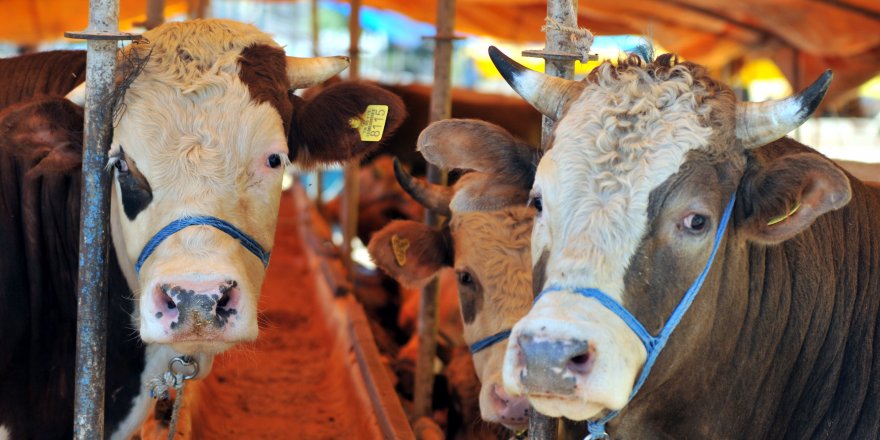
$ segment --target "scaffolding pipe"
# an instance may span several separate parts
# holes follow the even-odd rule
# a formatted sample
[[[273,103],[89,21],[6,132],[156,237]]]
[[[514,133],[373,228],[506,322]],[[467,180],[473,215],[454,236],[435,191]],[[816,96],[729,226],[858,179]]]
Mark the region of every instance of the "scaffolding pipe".
[[[352,249],[351,244],[357,233],[359,186],[358,177],[361,164],[356,160],[352,160],[344,166],[344,186],[340,218],[340,224],[343,236],[342,251],[343,261],[346,267],[350,281],[354,288],[355,276],[355,270],[351,254]],[[360,12],[361,0],[350,0],[351,9],[349,19],[350,42],[349,53],[350,60],[349,73],[349,78],[353,80],[359,79],[359,43],[361,31],[360,22]]]
[[[165,0],[148,0],[147,2],[146,17],[144,21],[135,23],[135,26],[143,27],[148,30],[152,29],[164,23],[165,19],[164,14]]]
[[[312,48],[312,55],[316,57],[320,56],[320,50],[319,46],[320,40],[319,15],[319,0],[311,0],[310,5],[310,28]],[[321,210],[323,203],[323,195],[322,191],[323,185],[323,170],[317,169],[314,173],[315,178],[314,183],[316,187],[315,198],[315,204],[319,211]]]
[[[74,439],[99,439],[104,437],[104,421],[107,308],[107,268],[108,259],[110,174],[105,171],[107,155],[112,137],[112,108],[109,97],[114,87],[117,53],[119,0],[90,0],[89,28],[82,34],[87,34],[87,57],[84,144],[82,163],[82,198],[80,214],[76,360],[75,374]]]
[[[547,17],[567,28],[577,28],[577,20],[578,0],[547,0]],[[556,439],[559,428],[559,420],[544,415],[532,410],[529,419],[529,439],[534,440],[551,440]],[[575,49],[568,33],[549,26],[545,34],[545,51],[551,52],[574,53]],[[573,79],[574,73],[574,61],[555,58],[545,58],[545,73],[549,75],[567,79]],[[552,119],[542,116],[542,135],[541,148],[545,151],[550,147],[549,143],[555,123]]]
[[[436,276],[423,290],[421,294],[418,324],[418,347],[414,383],[414,418],[432,415],[432,395],[434,380],[433,364],[436,353],[439,286],[439,280]],[[429,122],[434,122],[451,117],[451,69],[455,13],[455,0],[437,0],[437,10],[434,61],[434,80],[430,104]],[[427,170],[427,179],[430,183],[446,185],[447,175],[445,171],[429,164]],[[439,217],[431,210],[425,209],[425,224],[436,227],[439,223]]]

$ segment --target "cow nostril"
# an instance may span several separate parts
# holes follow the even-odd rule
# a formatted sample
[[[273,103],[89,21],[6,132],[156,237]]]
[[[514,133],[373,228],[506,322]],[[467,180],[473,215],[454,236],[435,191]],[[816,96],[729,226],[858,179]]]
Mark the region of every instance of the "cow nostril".
[[[162,293],[161,301],[165,303],[166,308],[170,310],[174,309],[177,307],[174,301],[168,293],[171,287],[167,285],[163,285],[159,288]]]
[[[230,300],[230,296],[229,296],[228,292],[224,292],[222,296],[217,303],[217,307],[223,309],[221,308],[225,308],[228,304]]]
[[[586,374],[589,370],[592,363],[591,361],[592,359],[590,352],[586,352],[572,357],[568,360],[567,367],[568,369],[575,373],[582,374]]]

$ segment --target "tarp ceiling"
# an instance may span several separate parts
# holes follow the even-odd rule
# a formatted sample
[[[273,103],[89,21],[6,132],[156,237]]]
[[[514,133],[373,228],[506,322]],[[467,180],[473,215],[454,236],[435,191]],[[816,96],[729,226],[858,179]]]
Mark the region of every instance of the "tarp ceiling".
[[[796,89],[806,86],[826,68],[832,68],[836,74],[828,97],[840,101],[848,97],[849,92],[880,72],[880,0],[580,0],[578,11],[578,23],[599,35],[632,34],[649,34],[668,50],[717,70],[739,63],[743,58],[769,57],[776,61]],[[521,41],[543,41],[541,30],[546,14],[546,0],[456,0],[456,30],[467,33],[487,34],[500,38]],[[435,22],[436,0],[362,0],[366,5],[395,10],[422,21]],[[799,75],[794,74],[796,62],[800,67]]]
[[[33,45],[62,38],[65,31],[81,31],[87,27],[89,14],[89,0],[12,0],[2,2],[2,13],[0,13],[0,41],[13,42],[24,45]],[[120,29],[129,29],[133,27],[132,23],[144,20],[147,0],[120,0]],[[166,14],[187,12],[187,0],[166,0]]]
[[[835,76],[830,97],[840,97],[880,72],[880,0],[580,0],[578,12],[579,24],[588,28],[598,35],[631,34],[649,34],[665,48],[715,69],[733,65],[745,57],[772,57],[796,88],[803,87],[826,68],[834,68]],[[517,41],[543,41],[541,30],[546,12],[546,0],[456,0],[456,30]],[[17,0],[4,2],[3,13],[0,17],[0,40],[29,44],[60,37],[64,31],[81,30],[88,21],[87,0]],[[362,0],[365,5],[395,10],[418,20],[434,23],[437,0]],[[146,0],[122,0],[120,15],[123,29],[144,16]],[[186,12],[188,0],[166,0],[166,7],[172,12]],[[800,65],[800,79],[795,77],[795,65]]]

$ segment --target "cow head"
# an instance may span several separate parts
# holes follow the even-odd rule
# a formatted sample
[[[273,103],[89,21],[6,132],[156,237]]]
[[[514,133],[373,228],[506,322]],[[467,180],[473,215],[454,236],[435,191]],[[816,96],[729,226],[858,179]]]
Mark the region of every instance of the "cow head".
[[[510,328],[528,309],[531,302],[530,239],[534,210],[525,206],[537,156],[536,151],[496,125],[476,120],[446,120],[431,125],[419,136],[418,147],[428,162],[443,168],[468,170],[452,188],[433,185],[414,179],[397,166],[396,173],[402,187],[423,205],[449,218],[446,225],[438,231],[422,223],[398,220],[375,234],[369,244],[370,252],[379,267],[404,284],[423,285],[445,266],[456,269],[465,341],[470,344]],[[481,381],[480,406],[483,419],[518,429],[527,424],[526,400],[509,397],[501,386],[501,368],[505,346],[501,342],[474,354],[475,369]]]
[[[578,420],[590,419],[626,406],[648,355],[645,344],[613,308],[615,303],[636,317],[651,335],[656,335],[708,261],[723,211],[734,193],[740,193],[731,225],[719,240],[722,246],[701,292],[658,361],[646,388],[676,374],[684,375],[694,347],[710,346],[707,334],[717,316],[712,306],[728,287],[719,286],[727,257],[746,248],[739,239],[775,244],[807,228],[822,213],[845,206],[851,194],[846,176],[819,154],[802,154],[759,165],[750,150],[776,140],[802,123],[818,105],[829,83],[830,73],[801,94],[776,102],[737,104],[732,90],[709,77],[703,67],[665,55],[647,64],[634,55],[615,66],[604,62],[581,82],[553,78],[525,69],[493,48],[489,51],[498,69],[515,90],[556,123],[549,150],[540,161],[530,198],[537,211],[532,240],[536,294],[551,287],[555,290],[541,296],[526,317],[513,328],[504,364],[504,385],[512,395],[526,395],[538,412]],[[575,293],[587,288],[598,289],[612,302],[611,307],[597,298]],[[783,221],[774,223],[772,217],[787,213]]]
[[[257,304],[275,233],[284,169],[290,162],[311,163],[343,161],[370,151],[379,143],[362,141],[353,124],[371,104],[389,105],[386,133],[393,130],[404,117],[400,100],[377,87],[343,82],[328,88],[307,103],[292,94],[291,90],[314,85],[346,68],[348,61],[342,57],[307,59],[288,58],[271,38],[252,26],[220,19],[165,24],[144,34],[146,43],[129,45],[121,58],[139,64],[139,73],[120,83],[127,88],[118,103],[108,166],[113,175],[111,225],[114,246],[129,283],[139,302],[137,319],[142,339],[147,343],[167,344],[184,354],[213,354],[257,337]],[[67,96],[74,100],[83,95],[78,89]]]

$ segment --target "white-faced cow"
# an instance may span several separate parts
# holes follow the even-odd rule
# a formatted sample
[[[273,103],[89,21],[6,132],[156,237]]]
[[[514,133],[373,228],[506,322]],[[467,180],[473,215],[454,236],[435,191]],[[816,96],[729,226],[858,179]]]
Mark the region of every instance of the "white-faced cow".
[[[514,327],[505,356],[504,385],[512,395],[525,395],[537,410],[548,415],[588,421],[594,439],[609,431],[617,438],[876,438],[880,432],[880,341],[877,336],[880,299],[880,193],[847,174],[817,152],[783,136],[803,122],[819,104],[830,81],[830,71],[796,97],[761,103],[737,103],[731,89],[707,76],[706,68],[665,55],[647,63],[634,55],[615,65],[603,63],[581,82],[548,77],[521,67],[492,47],[490,54],[499,70],[515,90],[556,123],[550,150],[540,159],[530,200],[538,210],[532,238],[536,301],[531,311]]]
[[[287,163],[339,162],[368,152],[378,143],[362,141],[350,121],[360,117],[371,104],[389,105],[386,131],[392,131],[404,116],[400,100],[375,87],[352,83],[334,84],[306,103],[290,91],[316,84],[348,66],[342,57],[307,59],[287,58],[277,43],[254,27],[221,19],[167,24],[144,34],[145,42],[127,46],[120,57],[138,68],[120,78],[108,172],[112,172],[110,298],[106,406],[107,433],[115,438],[128,438],[144,418],[151,401],[144,384],[167,368],[170,359],[181,354],[196,356],[205,375],[213,355],[257,336],[257,303],[274,237],[284,168]],[[0,63],[5,88],[17,89],[2,96],[50,94],[8,107],[0,115],[0,241],[5,249],[0,256],[0,428],[12,438],[70,438],[72,422],[77,253],[83,109],[62,97],[67,91],[74,102],[82,98],[81,89],[71,90],[78,74],[52,61],[82,65],[83,53],[64,52],[33,55]],[[61,80],[44,76],[48,72],[65,73]]]
[[[410,285],[423,285],[445,266],[456,269],[465,341],[471,346],[476,372],[482,384],[479,401],[482,419],[520,430],[527,425],[527,404],[524,399],[508,397],[501,385],[501,370],[506,336],[514,323],[528,311],[532,299],[530,241],[534,209],[525,206],[537,159],[536,150],[495,124],[474,120],[446,120],[431,125],[419,136],[418,149],[428,162],[443,168],[469,170],[451,187],[437,186],[412,178],[396,163],[395,172],[402,187],[414,198],[425,206],[448,217],[448,223],[438,230],[415,221],[395,221],[375,234],[369,244],[370,253],[378,266],[402,283]]]

